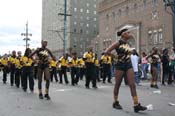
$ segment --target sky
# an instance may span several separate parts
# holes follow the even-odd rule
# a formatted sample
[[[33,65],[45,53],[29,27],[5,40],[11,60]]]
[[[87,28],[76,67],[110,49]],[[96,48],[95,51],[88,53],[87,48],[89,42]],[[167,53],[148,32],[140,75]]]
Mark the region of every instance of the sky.
[[[41,39],[41,27],[42,9],[42,0],[0,0],[0,55],[2,55],[6,53],[10,53],[14,50],[18,51],[22,51],[23,54],[25,50],[25,42],[23,39],[26,37],[22,36],[21,37],[21,33],[25,33],[26,25],[27,21],[28,23],[29,34],[30,33],[32,33],[32,36],[28,38],[30,38],[29,45],[30,43],[30,48],[33,48],[40,47]]]

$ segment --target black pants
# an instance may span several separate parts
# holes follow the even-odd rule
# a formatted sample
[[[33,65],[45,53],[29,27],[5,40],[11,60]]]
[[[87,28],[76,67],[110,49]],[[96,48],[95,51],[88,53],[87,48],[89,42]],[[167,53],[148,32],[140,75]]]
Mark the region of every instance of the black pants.
[[[58,82],[57,72],[56,67],[51,67],[51,83],[53,80],[53,75],[54,77],[56,82]]]
[[[162,84],[165,84],[166,79],[168,79],[169,71],[169,66],[163,65],[162,66],[163,71],[162,76]]]
[[[14,83],[15,72],[16,68],[15,70],[15,65],[13,63],[10,68],[10,83],[12,87]]]
[[[74,67],[72,67],[71,70],[71,84],[74,85],[74,84],[78,84],[79,79],[78,72],[78,68]]]
[[[95,87],[96,87],[96,83],[95,70],[95,65],[92,63],[85,63],[86,67],[86,73],[85,71],[86,81],[85,86],[88,87],[89,87],[90,81],[92,81],[92,86]]]
[[[80,80],[83,80],[83,76],[85,75],[85,68],[79,68],[79,76]]]
[[[34,73],[34,78],[37,79],[38,78],[37,75],[38,70],[38,66],[34,66],[34,71],[33,75]]]
[[[62,75],[64,75],[64,80],[67,85],[69,83],[67,77],[67,67],[65,66],[61,66],[61,70],[60,79],[60,83],[62,83]]]
[[[111,69],[110,64],[104,64],[102,65],[103,67],[103,82],[107,81],[106,80],[106,78],[108,78],[108,82],[111,82]]]
[[[174,65],[170,65],[170,72],[169,70],[170,74],[168,80],[168,84],[171,84],[175,78],[175,66]]]
[[[21,78],[22,76],[22,72],[21,74],[22,70],[17,68],[16,67],[15,76],[15,83],[16,87],[19,87],[21,82],[22,82]]]
[[[3,69],[3,82],[6,83],[7,79],[7,74],[9,70],[10,69],[6,66],[4,66]]]
[[[26,66],[24,67],[23,68],[23,75],[22,73],[23,77],[22,76],[23,80],[23,89],[26,90],[27,88],[28,83],[27,80],[29,80],[29,87],[32,92],[34,89],[34,80],[32,76],[33,70],[32,72],[32,67],[30,66]]]
[[[99,80],[100,82],[99,71],[99,67],[97,66],[95,66],[95,76],[98,82]]]

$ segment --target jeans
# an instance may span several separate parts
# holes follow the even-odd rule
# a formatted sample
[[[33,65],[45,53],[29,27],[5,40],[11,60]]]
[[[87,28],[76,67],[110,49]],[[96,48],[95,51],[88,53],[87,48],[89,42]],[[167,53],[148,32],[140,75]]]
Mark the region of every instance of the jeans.
[[[147,76],[148,64],[144,63],[146,64],[142,64],[142,68],[143,74],[144,77],[142,78],[147,79]]]
[[[135,81],[138,85],[140,83],[140,79],[139,74],[138,72],[134,72]]]

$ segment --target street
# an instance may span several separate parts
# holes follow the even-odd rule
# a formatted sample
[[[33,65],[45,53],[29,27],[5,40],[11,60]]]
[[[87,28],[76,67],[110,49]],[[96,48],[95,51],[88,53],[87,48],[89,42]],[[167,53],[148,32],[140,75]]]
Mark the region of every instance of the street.
[[[1,93],[0,98],[0,116],[117,116],[115,115],[122,116],[141,116],[139,115],[148,116],[175,116],[175,106],[169,104],[168,102],[175,103],[175,96],[174,87],[170,86],[163,86],[159,85],[160,87],[161,93],[159,92],[155,93],[156,89],[149,88],[149,82],[142,82],[142,86],[137,86],[137,90],[140,101],[142,105],[146,105],[153,104],[153,110],[139,113],[134,113],[133,108],[133,103],[129,87],[122,84],[120,89],[119,100],[124,110],[117,110],[112,108],[113,96],[113,84],[107,84],[98,83],[98,89],[86,89],[84,86],[84,81],[80,81],[79,86],[74,86],[56,83],[56,82],[51,83],[50,89],[50,93],[51,99],[50,101],[43,99],[42,101],[38,97],[37,82],[35,79],[35,88],[34,93],[30,93],[30,91],[25,92],[21,89],[14,86],[10,86],[9,81],[9,76],[8,79],[8,83],[4,84],[0,81],[0,89]],[[1,74],[0,80],[3,80]],[[45,85],[43,82],[43,88]]]

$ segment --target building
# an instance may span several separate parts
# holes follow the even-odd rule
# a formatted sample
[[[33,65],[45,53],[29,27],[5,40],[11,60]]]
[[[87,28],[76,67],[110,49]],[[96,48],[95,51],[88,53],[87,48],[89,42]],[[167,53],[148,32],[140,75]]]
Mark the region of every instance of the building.
[[[90,47],[91,40],[93,40],[98,34],[98,11],[97,13],[98,7],[98,3],[102,0],[67,0],[67,13],[71,15],[67,17],[66,25],[66,48],[67,52],[71,53],[72,52],[77,52],[80,57],[86,50],[86,48]],[[42,27],[42,38],[48,40],[48,46],[54,54],[59,55],[63,54],[63,32],[65,28],[64,27],[64,16],[58,15],[60,13],[64,13],[64,1],[66,0],[43,0],[43,5],[42,10],[43,8]]]
[[[91,42],[98,34],[98,14],[97,9],[98,11],[98,5],[101,0],[71,0],[70,4],[71,4],[72,9],[71,11],[72,17],[70,17],[70,29],[72,33],[70,35],[70,47],[80,55],[82,55],[87,49],[87,48],[91,47]]]
[[[113,42],[119,39],[117,36],[117,31],[125,27],[131,27],[135,38],[132,42],[132,46],[137,49],[137,51],[141,53],[143,51],[149,52],[152,48],[153,47],[155,46],[161,49],[167,47],[165,48],[169,48],[173,46],[172,16],[165,11],[163,0],[104,0],[100,3],[98,12],[99,14],[99,34],[97,38],[95,39],[97,43],[96,46],[98,45],[99,50],[99,54],[100,53]]]
[[[63,54],[63,40],[64,22],[64,16],[60,16],[57,14],[62,13],[64,13],[64,0],[42,0],[42,39],[48,41],[48,47],[57,57]],[[67,25],[69,25],[69,21],[67,21]],[[69,45],[69,41],[67,41],[67,45]],[[70,36],[68,35],[68,33],[66,37]],[[68,8],[67,10],[69,10]],[[68,3],[69,5],[69,2]]]

